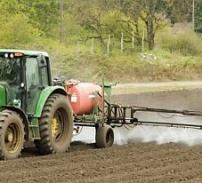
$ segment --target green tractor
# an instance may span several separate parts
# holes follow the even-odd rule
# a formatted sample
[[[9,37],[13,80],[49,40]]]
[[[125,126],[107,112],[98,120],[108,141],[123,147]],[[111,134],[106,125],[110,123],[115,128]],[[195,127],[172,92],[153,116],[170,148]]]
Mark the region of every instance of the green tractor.
[[[43,52],[32,51],[0,49],[0,159],[12,159],[16,158],[20,155],[25,143],[26,142],[30,141],[34,142],[40,154],[45,154],[54,153],[67,151],[70,145],[73,131],[73,115],[66,91],[60,86],[53,86],[52,81],[50,67],[49,57],[47,53]]]

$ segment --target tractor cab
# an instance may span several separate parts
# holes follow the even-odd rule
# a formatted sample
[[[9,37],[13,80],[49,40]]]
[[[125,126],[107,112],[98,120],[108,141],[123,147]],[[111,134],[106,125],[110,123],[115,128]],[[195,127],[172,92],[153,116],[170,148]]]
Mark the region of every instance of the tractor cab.
[[[47,86],[51,86],[51,79],[49,62],[49,58],[47,53],[43,52],[32,51],[14,50],[0,50],[0,86],[0,90],[5,90],[0,92],[1,93],[5,92],[5,105],[13,106],[21,109],[29,114],[33,114],[40,94],[41,90]]]
[[[67,93],[62,86],[53,86],[51,77],[49,59],[49,55],[45,52],[18,50],[0,49],[0,129],[0,159],[13,159],[19,156],[25,142],[31,141],[35,143],[36,147],[41,154],[46,154],[60,152],[66,152],[70,144],[73,130],[73,116]]]

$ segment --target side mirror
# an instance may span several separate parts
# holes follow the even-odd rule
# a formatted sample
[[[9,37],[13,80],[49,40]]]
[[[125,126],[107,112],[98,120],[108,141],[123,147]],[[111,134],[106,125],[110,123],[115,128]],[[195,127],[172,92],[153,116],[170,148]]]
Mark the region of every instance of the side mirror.
[[[39,64],[39,67],[46,67],[47,65],[46,58],[44,56],[40,55],[37,59]]]

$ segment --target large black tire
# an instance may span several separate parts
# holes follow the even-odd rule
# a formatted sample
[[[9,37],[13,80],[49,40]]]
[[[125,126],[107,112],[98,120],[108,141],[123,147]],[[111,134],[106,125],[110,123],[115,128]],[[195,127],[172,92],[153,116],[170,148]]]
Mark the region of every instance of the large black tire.
[[[39,121],[39,125],[40,135],[41,139],[35,142],[37,148],[40,154],[45,154],[65,152],[67,151],[70,145],[71,140],[73,132],[73,116],[70,104],[67,99],[66,96],[64,96],[60,94],[52,94],[47,100],[44,106],[41,117]]]
[[[24,135],[25,135],[24,131],[24,127],[23,122],[19,115],[15,112],[10,110],[5,110],[0,113],[0,159],[14,159],[20,156],[24,143]]]
[[[110,127],[112,126],[106,125],[98,127],[96,129],[96,146],[99,148],[104,148],[111,147],[113,145],[114,141],[114,133],[112,128]]]

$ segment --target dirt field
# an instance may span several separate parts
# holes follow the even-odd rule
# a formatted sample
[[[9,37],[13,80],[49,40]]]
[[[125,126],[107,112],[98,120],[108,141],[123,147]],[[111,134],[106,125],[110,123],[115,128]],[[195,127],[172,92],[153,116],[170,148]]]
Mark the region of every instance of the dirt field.
[[[29,182],[83,182],[96,182],[100,183],[109,182],[134,182],[149,183],[153,182],[158,183],[183,182],[195,182],[202,183],[202,172],[201,168],[202,164],[202,147],[197,146],[191,148],[186,146],[174,144],[157,145],[152,143],[138,143],[122,146],[114,146],[108,149],[94,149],[93,146],[88,145],[78,145],[78,147],[74,144],[74,151],[64,154],[44,156],[26,157],[10,161],[4,161],[0,162],[1,171],[0,176],[0,182],[16,182],[14,183]]]
[[[95,149],[94,144],[86,144],[74,142],[71,147],[70,152],[62,154],[43,156],[39,156],[34,149],[28,149],[23,152],[23,156],[17,160],[5,161],[0,161],[0,182],[13,182],[18,183],[23,182],[27,183],[34,182],[74,182],[72,183],[81,182],[95,182],[100,183],[114,182],[118,183],[123,182],[159,183],[182,182],[194,182],[202,183],[202,145],[189,146],[175,143],[169,143],[158,145],[154,142],[142,143],[138,142],[121,146],[115,145],[113,147],[106,149]],[[172,92],[166,92],[139,94],[135,94],[116,96],[114,100],[124,104],[130,104],[143,105],[155,107],[162,107],[163,105],[167,108],[175,109],[189,109],[202,110],[202,90],[187,91]],[[147,116],[141,115],[141,117],[149,118]]]

